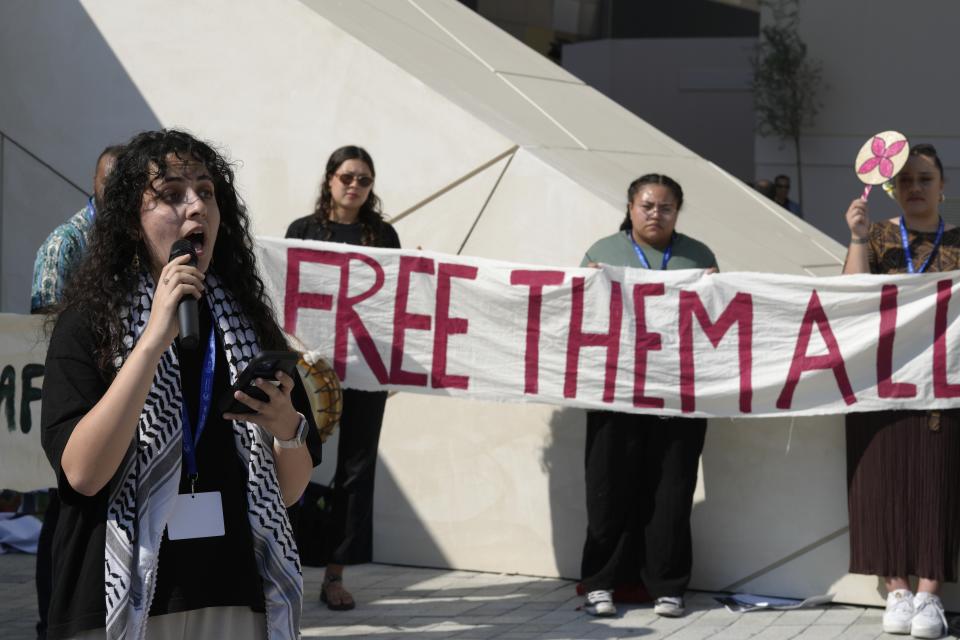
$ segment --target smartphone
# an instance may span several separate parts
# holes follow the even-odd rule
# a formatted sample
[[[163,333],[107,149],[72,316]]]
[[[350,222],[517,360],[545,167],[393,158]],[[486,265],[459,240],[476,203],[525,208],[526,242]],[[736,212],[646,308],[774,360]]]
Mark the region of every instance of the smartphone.
[[[253,383],[258,378],[270,381],[275,381],[275,371],[282,371],[295,380],[298,374],[296,366],[301,354],[291,351],[264,351],[257,355],[240,374],[237,381],[221,399],[219,407],[221,413],[253,413],[254,410],[234,397],[234,393],[239,390],[250,396],[262,401],[268,401],[268,396]]]

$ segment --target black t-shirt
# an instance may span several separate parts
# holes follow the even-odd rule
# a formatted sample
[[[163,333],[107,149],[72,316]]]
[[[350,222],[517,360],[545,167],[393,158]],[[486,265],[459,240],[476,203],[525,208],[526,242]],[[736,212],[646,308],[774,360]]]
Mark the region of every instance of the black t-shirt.
[[[85,316],[69,308],[59,317],[48,348],[43,389],[42,416],[42,444],[57,476],[62,505],[53,543],[53,587],[49,612],[48,638],[67,638],[86,630],[105,626],[104,563],[105,528],[108,497],[119,481],[117,474],[98,494],[88,497],[75,492],[59,468],[64,447],[77,423],[100,400],[109,385],[96,367],[91,330]],[[220,537],[170,541],[165,532],[160,547],[156,586],[149,615],[156,615],[216,606],[244,606],[260,612],[264,611],[263,587],[254,557],[252,536],[247,512],[246,471],[237,453],[231,423],[223,419],[216,408],[219,398],[229,390],[229,369],[218,335],[213,390],[213,405],[196,449],[198,469],[197,491],[220,491],[223,508],[225,535]],[[193,351],[179,350],[183,394],[193,425],[197,420],[202,360],[212,321],[208,306],[200,303],[201,346]],[[313,423],[305,393],[299,383],[293,394],[295,404]],[[313,428],[307,443],[315,464],[320,462],[320,442]],[[181,475],[180,493],[189,493],[190,485],[184,465]]]
[[[262,585],[253,554],[253,542],[247,512],[246,489],[246,471],[237,453],[231,422],[224,419],[216,408],[219,399],[229,388],[229,370],[222,347],[217,349],[211,409],[196,449],[198,475],[195,490],[199,492],[220,491],[223,508],[225,536],[171,541],[164,532],[159,552],[161,565],[158,570],[155,594],[150,610],[150,616],[214,606],[248,606],[255,611],[265,612]],[[207,338],[211,329],[209,307],[202,303],[200,317],[201,345],[195,350],[178,349],[183,397],[195,432],[199,413],[201,373]],[[181,471],[180,494],[190,493],[190,484],[185,464]]]
[[[321,226],[315,213],[296,220],[289,225],[285,237],[312,240],[322,240],[362,246],[362,225],[358,222],[343,224],[330,221]],[[381,248],[401,248],[399,237],[392,225],[383,220],[377,232],[379,241],[374,245]],[[324,237],[324,227],[329,233],[329,237]]]

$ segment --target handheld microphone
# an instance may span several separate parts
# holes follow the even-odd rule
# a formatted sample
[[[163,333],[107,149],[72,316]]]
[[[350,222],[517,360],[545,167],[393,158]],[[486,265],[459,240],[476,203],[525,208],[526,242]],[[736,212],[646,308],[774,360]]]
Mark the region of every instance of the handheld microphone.
[[[195,349],[199,342],[199,322],[197,301],[192,295],[185,295],[180,300],[178,306],[179,335],[181,347],[188,349]],[[191,242],[185,239],[179,239],[172,246],[168,262],[184,255],[190,255],[191,259],[187,264],[197,266],[197,258],[196,253]]]

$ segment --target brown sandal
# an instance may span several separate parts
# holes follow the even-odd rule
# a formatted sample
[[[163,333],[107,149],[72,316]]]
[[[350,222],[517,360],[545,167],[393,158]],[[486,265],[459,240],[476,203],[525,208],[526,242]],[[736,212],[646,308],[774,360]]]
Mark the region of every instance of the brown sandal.
[[[330,610],[337,611],[345,611],[354,609],[356,604],[351,595],[344,589],[342,584],[343,580],[341,575],[326,576],[321,586],[320,597],[320,601],[325,604]],[[341,598],[340,602],[336,603],[331,602],[327,594],[327,588],[334,584],[339,584],[341,592]],[[350,602],[344,602],[343,597],[343,593],[350,597]]]

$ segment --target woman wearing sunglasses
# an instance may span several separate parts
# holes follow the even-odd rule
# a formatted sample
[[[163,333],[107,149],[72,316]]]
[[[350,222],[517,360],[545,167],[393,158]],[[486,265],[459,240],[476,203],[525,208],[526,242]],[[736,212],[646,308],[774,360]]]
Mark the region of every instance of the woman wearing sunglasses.
[[[328,536],[328,561],[319,599],[332,610],[354,609],[355,601],[343,585],[344,565],[369,562],[372,558],[372,520],[374,477],[378,446],[387,393],[344,389],[342,417],[334,482],[331,531]],[[344,146],[333,152],[327,163],[320,194],[312,214],[294,221],[287,230],[285,237],[400,249],[400,241],[394,228],[382,218],[379,199],[373,191],[375,172],[371,156],[360,146]]]

